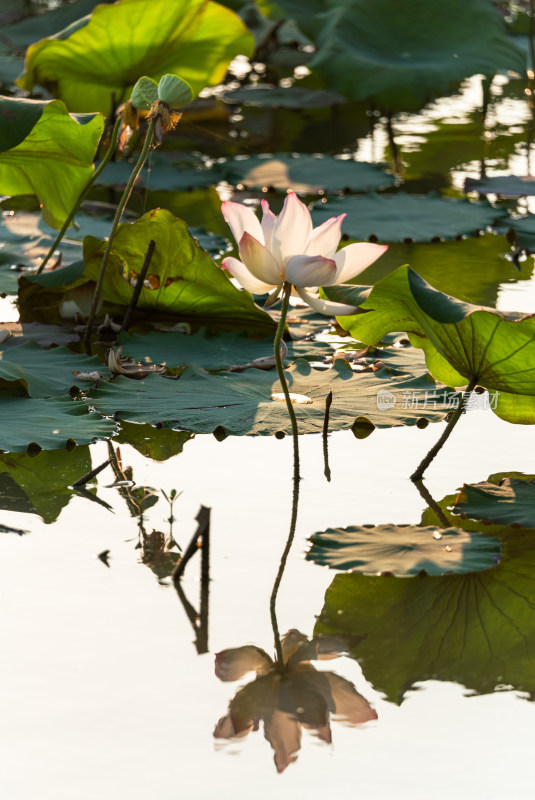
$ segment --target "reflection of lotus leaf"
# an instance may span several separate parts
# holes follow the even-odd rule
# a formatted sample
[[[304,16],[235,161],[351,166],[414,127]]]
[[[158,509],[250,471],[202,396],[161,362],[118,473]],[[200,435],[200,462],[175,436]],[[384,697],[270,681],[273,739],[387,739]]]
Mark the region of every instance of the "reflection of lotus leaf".
[[[218,739],[242,738],[257,727],[260,720],[264,722],[264,732],[275,753],[275,765],[279,773],[296,760],[301,744],[302,726],[312,729],[321,740],[331,743],[330,714],[353,725],[361,724],[377,718],[376,713],[350,682],[332,672],[319,671],[310,663],[309,658],[321,658],[325,642],[320,639],[309,640],[297,630],[291,630],[282,641],[283,666],[278,665],[262,650],[251,645],[219,652],[216,656],[216,674],[222,681],[233,681],[252,671],[256,671],[257,678],[238,691],[230,704],[228,714],[219,720],[213,735]],[[331,651],[327,657],[334,657],[338,654]]]
[[[405,693],[420,680],[433,679],[456,682],[478,693],[492,692],[497,686],[508,686],[531,693],[535,692],[535,542],[532,533],[520,532],[506,535],[503,560],[495,569],[461,575],[404,579],[392,577],[368,577],[354,574],[336,576],[326,594],[325,604],[315,629],[315,634],[350,634],[365,637],[352,654],[360,663],[367,679],[393,702],[401,702]]]
[[[526,527],[535,528],[535,480],[524,480],[513,477],[506,477],[498,486],[494,482],[488,481],[473,485],[465,484],[455,502],[454,512],[476,519],[484,519],[494,523],[505,525],[520,525]]]

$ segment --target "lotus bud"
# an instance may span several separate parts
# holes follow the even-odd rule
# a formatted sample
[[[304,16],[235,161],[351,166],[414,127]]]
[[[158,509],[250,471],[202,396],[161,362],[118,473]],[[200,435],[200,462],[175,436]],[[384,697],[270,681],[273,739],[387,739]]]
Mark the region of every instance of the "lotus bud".
[[[154,102],[158,100],[158,86],[154,80],[146,76],[143,76],[138,80],[133,89],[130,101],[135,108],[145,110],[149,110]]]
[[[157,88],[157,95],[158,99],[165,103],[172,109],[179,109],[190,103],[193,98],[193,92],[190,86],[187,82],[175,75],[167,74],[161,78]]]

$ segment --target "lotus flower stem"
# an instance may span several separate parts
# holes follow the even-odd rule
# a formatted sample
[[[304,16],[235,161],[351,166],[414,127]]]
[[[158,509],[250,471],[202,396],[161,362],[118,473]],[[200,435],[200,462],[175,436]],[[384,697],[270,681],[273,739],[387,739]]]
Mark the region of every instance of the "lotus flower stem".
[[[133,169],[118,206],[116,212],[106,247],[101,264],[96,286],[94,291],[92,304],[85,333],[84,342],[87,352],[90,352],[89,342],[92,328],[95,316],[102,290],[106,269],[115,235],[121,218],[132,191],[136,179],[144,164],[149,153],[153,138],[157,117],[151,119],[147,130],[143,147],[137,162]]]
[[[41,273],[61,242],[75,215],[95,182],[109,161],[116,148],[119,129],[121,122],[120,116],[116,121],[112,131],[110,143],[97,169],[94,171],[86,185],[79,195],[74,205],[65,221],[54,242],[38,268],[37,274]]]
[[[274,636],[278,668],[282,669],[284,664],[280,636],[276,614],[276,601],[289,553],[293,543],[296,528],[299,494],[300,468],[298,433],[297,421],[284,372],[281,354],[281,344],[292,287],[290,283],[286,282],[283,288],[281,315],[274,341],[274,349],[277,371],[284,395],[291,423],[293,444],[293,486],[292,509],[290,529],[270,598],[270,615]]]
[[[477,377],[471,377],[467,389],[463,392],[458,406],[451,416],[443,433],[435,445],[431,449],[415,471],[411,476],[411,480],[416,483],[422,479],[424,473],[445,443],[451,434],[462,414],[465,406],[466,399],[474,389],[477,383]]]

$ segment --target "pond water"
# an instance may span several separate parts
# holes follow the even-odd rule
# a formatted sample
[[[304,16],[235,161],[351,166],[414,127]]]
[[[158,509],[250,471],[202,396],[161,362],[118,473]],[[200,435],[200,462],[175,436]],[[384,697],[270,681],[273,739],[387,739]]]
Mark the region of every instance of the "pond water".
[[[273,655],[270,596],[288,535],[292,505],[292,443],[290,438],[188,436],[142,427],[136,435],[137,447],[116,442],[129,481],[119,485],[110,465],[96,479],[98,503],[66,488],[89,467],[104,463],[110,452],[104,441],[48,462],[46,453],[21,457],[14,471],[8,455],[0,456],[1,525],[27,532],[0,535],[1,746],[0,792],[10,800],[84,800],[279,797],[318,792],[334,796],[349,792],[376,798],[498,798],[527,796],[532,780],[531,755],[535,717],[535,651],[524,631],[535,630],[535,563],[532,544],[518,555],[512,531],[502,531],[513,576],[505,591],[521,595],[522,619],[511,619],[507,608],[490,602],[482,612],[477,599],[489,593],[488,584],[467,584],[436,617],[425,606],[410,632],[386,613],[369,581],[417,581],[421,578],[341,576],[304,559],[308,535],[326,528],[356,524],[420,523],[428,505],[408,478],[442,431],[443,422],[421,430],[411,426],[377,431],[362,441],[346,430],[329,436],[330,484],[325,478],[321,435],[301,436],[301,484],[296,533],[276,603],[280,633],[296,629],[310,639],[324,632],[335,599],[328,599],[334,585],[357,598],[360,627],[343,631],[369,640],[339,658],[312,661],[318,672],[333,672],[352,683],[366,702],[361,725],[331,718],[331,737],[306,717],[300,749],[295,759],[295,730],[277,739],[278,772],[262,723],[244,738],[227,740],[212,735],[238,689],[253,681],[254,673],[224,683],[214,673],[214,653],[251,644]],[[533,257],[521,260],[517,271],[504,238],[488,232],[477,239],[426,244],[398,243],[361,278],[365,285],[407,262],[439,289],[504,310],[534,311]],[[478,176],[484,139],[479,119],[480,83],[476,77],[458,94],[398,123],[408,193],[436,188],[459,197],[466,176]],[[533,428],[506,424],[485,407],[469,411],[427,474],[426,486],[436,502],[497,472],[533,473]],[[237,140],[247,140],[252,151],[300,148],[300,152],[338,150],[363,133],[351,151],[377,162],[388,156],[388,141],[381,127],[366,137],[366,116],[342,119],[330,147],[325,146],[333,120],[324,111],[304,113],[301,126],[287,126],[289,111],[243,108],[227,131],[205,126],[205,148],[235,154]],[[528,113],[521,86],[504,78],[497,81],[487,120],[487,176],[525,172]],[[153,191],[138,193],[132,207],[164,205],[194,224],[227,236],[214,189],[175,194]],[[177,593],[156,532],[173,537],[183,551],[195,534],[200,506],[211,508],[209,582],[202,581],[201,554],[192,556]],[[151,487],[154,496],[137,517],[135,487]],[[471,632],[474,624],[488,643],[487,655],[478,651]],[[192,129],[185,128],[173,144],[186,150]],[[1,305],[4,322],[16,318],[9,300]],[[166,497],[176,489],[171,532]],[[112,190],[99,190],[93,199],[115,200]],[[313,701],[309,685],[294,705]],[[507,647],[514,629],[522,643]]]

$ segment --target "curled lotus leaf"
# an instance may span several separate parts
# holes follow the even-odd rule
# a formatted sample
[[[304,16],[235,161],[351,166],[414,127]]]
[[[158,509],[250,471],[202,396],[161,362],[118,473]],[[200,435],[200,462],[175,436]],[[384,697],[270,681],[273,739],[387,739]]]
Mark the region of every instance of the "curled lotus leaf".
[[[355,315],[339,318],[340,324],[358,340],[370,344],[380,341],[385,334],[393,331],[406,330],[412,344],[424,351],[428,368],[435,379],[450,386],[466,386],[472,378],[492,393],[491,408],[504,420],[524,424],[535,424],[535,315],[508,313],[466,303],[436,290],[408,267],[401,267],[372,288],[354,287],[334,287],[323,290],[329,299],[353,304],[359,307]]]

